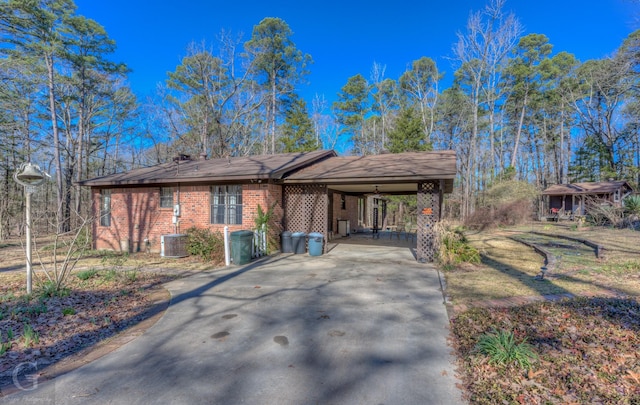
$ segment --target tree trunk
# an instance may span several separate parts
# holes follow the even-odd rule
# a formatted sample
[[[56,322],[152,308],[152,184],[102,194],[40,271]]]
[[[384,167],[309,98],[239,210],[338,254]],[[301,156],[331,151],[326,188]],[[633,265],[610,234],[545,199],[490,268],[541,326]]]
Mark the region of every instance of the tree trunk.
[[[57,207],[56,214],[57,232],[62,233],[67,230],[68,222],[63,216],[63,207],[64,203],[63,184],[61,151],[57,119],[55,96],[55,87],[54,74],[53,57],[50,53],[45,56],[45,62],[47,67],[48,81],[48,90],[50,117],[52,126],[53,138],[54,159],[56,174],[56,197]]]

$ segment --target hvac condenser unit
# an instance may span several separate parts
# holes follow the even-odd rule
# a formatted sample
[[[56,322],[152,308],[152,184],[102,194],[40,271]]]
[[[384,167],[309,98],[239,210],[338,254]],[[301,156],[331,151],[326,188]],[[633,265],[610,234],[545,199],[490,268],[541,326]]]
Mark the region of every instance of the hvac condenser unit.
[[[170,257],[177,258],[189,256],[186,249],[187,241],[187,234],[169,234],[167,235],[161,235],[161,257]]]

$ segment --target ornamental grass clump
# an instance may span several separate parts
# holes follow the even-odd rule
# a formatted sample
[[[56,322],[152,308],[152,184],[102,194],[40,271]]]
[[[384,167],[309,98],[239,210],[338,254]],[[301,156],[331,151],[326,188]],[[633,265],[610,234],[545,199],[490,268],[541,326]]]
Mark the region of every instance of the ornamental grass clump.
[[[476,350],[489,357],[489,363],[503,365],[516,364],[522,368],[530,369],[533,361],[538,358],[531,345],[526,342],[526,337],[521,343],[516,343],[513,332],[509,332],[501,330],[496,332],[495,330],[481,336],[476,346]]]
[[[463,233],[460,229],[452,229],[452,227],[444,223],[439,223],[436,225],[437,251],[438,259],[444,266],[449,266],[465,262],[468,263],[480,263],[481,257],[477,249],[470,245]]]

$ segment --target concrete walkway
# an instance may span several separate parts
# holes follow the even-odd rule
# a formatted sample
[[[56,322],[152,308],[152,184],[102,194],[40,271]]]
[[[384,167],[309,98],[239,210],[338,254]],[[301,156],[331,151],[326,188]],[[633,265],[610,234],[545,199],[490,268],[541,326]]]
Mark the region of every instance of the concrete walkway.
[[[454,375],[453,359],[446,343],[448,322],[437,274],[431,266],[417,263],[409,249],[341,244],[322,256],[280,255],[243,266],[202,273],[166,284],[173,299],[164,316],[142,336],[109,354],[76,370],[40,385],[32,391],[25,391],[3,398],[4,403],[89,404],[341,404],[462,404]]]

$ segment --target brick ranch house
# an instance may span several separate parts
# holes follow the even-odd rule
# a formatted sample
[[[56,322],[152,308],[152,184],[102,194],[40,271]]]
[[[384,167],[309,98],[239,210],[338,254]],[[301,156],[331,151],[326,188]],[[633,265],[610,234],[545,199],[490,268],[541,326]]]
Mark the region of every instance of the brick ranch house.
[[[161,235],[181,233],[192,227],[221,230],[227,225],[230,231],[253,229],[259,204],[264,211],[273,206],[274,214],[268,227],[272,240],[278,240],[282,231],[323,233],[325,241],[331,240],[338,228],[338,221],[348,220],[354,230],[363,225],[366,197],[375,190],[385,194],[418,194],[417,252],[419,260],[433,261],[434,225],[440,218],[443,193],[451,193],[456,172],[456,159],[454,151],[418,152],[364,156],[338,156],[332,149],[312,152],[195,160],[183,155],[172,162],[82,181],[78,184],[91,188],[93,213],[98,218],[93,225],[93,248],[128,251],[159,251]]]

